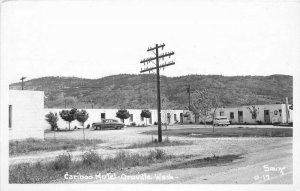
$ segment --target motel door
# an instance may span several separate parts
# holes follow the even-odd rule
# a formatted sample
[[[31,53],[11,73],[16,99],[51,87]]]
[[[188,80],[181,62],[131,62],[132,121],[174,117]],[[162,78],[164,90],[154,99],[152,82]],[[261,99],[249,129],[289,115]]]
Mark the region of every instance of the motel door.
[[[264,110],[264,117],[265,123],[270,123],[270,117],[269,110]]]
[[[243,111],[238,111],[238,121],[239,123],[243,123]]]
[[[106,117],[105,113],[101,113],[101,119],[106,119]]]
[[[180,113],[180,123],[183,123],[183,113]]]

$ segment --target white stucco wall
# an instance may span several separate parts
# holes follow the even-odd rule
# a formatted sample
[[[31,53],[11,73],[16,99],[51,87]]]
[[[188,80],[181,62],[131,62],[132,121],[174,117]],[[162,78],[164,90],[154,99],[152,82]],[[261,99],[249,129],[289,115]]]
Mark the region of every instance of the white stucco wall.
[[[119,121],[121,121],[120,119],[116,117],[116,113],[119,109],[84,109],[89,113],[89,117],[88,119],[85,123],[85,128],[88,124],[92,124],[94,122],[99,122],[101,119],[101,113],[105,113],[105,118],[108,119],[115,119]],[[142,109],[126,109],[130,112],[129,113],[133,115],[133,119],[131,122],[130,118],[127,119],[123,122],[127,125],[128,125],[133,122],[135,122],[137,126],[138,125],[146,124],[146,118],[142,121],[140,116]],[[167,117],[167,113],[170,113],[170,124],[174,124],[175,122],[174,118],[174,114],[176,114],[177,121],[180,122],[180,113],[183,113],[183,110],[162,110],[161,114],[162,116],[162,123],[164,123],[168,122]],[[64,109],[46,108],[48,109],[44,109],[43,115],[43,119],[45,119],[45,115],[51,112],[57,113],[59,117],[58,123],[58,127],[61,129],[68,129],[68,122],[67,122],[60,118],[59,113],[59,112],[63,110]],[[157,118],[157,110],[150,109],[150,111],[152,115],[152,120],[148,119],[147,120],[147,124],[149,125],[153,124],[158,121]],[[77,121],[75,120],[70,124],[72,130],[75,126],[79,127],[83,126]],[[44,129],[50,129],[50,125],[44,120]],[[72,108],[67,108],[65,109],[69,110]],[[77,109],[81,110],[81,107]]]
[[[249,107],[252,109],[252,106],[243,106],[239,107],[231,108],[220,108],[216,109],[215,116],[220,116],[220,112],[223,112],[223,115],[228,117],[229,120],[233,123],[239,123],[238,116],[238,112],[241,111],[243,112],[243,119],[242,123],[256,124],[258,120],[259,121],[263,122],[261,123],[266,123],[266,120],[264,114],[264,110],[268,110],[269,112],[270,119],[270,123],[275,123],[277,122],[282,123],[286,123],[286,108],[285,104],[274,104],[272,105],[254,105],[256,106],[254,107],[259,109],[258,115],[256,119],[252,119],[252,115],[248,108]],[[195,117],[192,113],[190,118],[185,118],[188,119],[183,121],[187,122],[190,122],[195,123]],[[293,122],[293,111],[289,109],[289,122]],[[234,118],[230,120],[230,113],[233,112],[234,114]],[[211,118],[206,120],[207,121],[211,121]],[[204,120],[200,118],[199,122]],[[281,110],[281,113],[278,111]]]
[[[44,139],[44,115],[43,117],[44,111],[44,92],[40,91],[31,91],[23,90],[25,91],[17,90],[9,90],[9,104],[12,108],[11,115],[11,128],[9,128],[9,134],[10,140],[22,139],[31,138]]]

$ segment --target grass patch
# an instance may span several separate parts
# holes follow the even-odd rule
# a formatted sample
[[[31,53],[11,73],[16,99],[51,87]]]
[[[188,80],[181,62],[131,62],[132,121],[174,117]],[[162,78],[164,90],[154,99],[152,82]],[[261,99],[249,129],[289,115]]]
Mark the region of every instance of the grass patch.
[[[190,128],[186,129],[171,129],[165,132],[164,133],[165,136],[170,136],[191,137],[197,137],[201,138],[210,137],[292,137],[293,135],[293,129],[291,128],[215,128],[215,132],[212,132],[212,128]],[[154,135],[158,133],[155,131],[146,131],[148,132],[144,132],[144,134]]]
[[[22,154],[30,153],[40,151],[46,151],[67,150],[74,150],[78,148],[79,147],[96,147],[96,145],[104,142],[101,140],[88,140],[82,141],[84,140],[66,139],[62,139],[52,140],[54,139],[46,140],[31,139],[27,139],[23,141],[10,141],[9,144],[9,155],[12,156]]]
[[[161,147],[172,146],[187,145],[191,145],[194,143],[191,141],[187,141],[189,142],[185,141],[186,142],[181,141],[175,141],[165,140],[167,141],[159,142],[153,142],[139,143],[135,143],[131,145],[124,148],[125,149],[131,149],[140,148],[157,147]]]
[[[79,172],[81,175],[85,174],[98,173],[102,171],[108,171],[117,170],[128,167],[145,166],[154,163],[162,162],[173,157],[172,155],[167,155],[164,150],[158,149],[151,151],[146,155],[134,154],[130,154],[126,152],[122,151],[118,152],[115,157],[108,157],[104,158],[100,156],[94,151],[90,151],[86,152],[81,156],[81,160],[72,160],[72,156],[67,153],[59,156],[53,161],[45,163],[40,163],[40,162],[33,164],[25,163],[14,165],[9,166],[9,183],[27,184],[28,183],[44,183],[55,182],[55,180],[62,179],[66,173],[71,174],[75,174]]]

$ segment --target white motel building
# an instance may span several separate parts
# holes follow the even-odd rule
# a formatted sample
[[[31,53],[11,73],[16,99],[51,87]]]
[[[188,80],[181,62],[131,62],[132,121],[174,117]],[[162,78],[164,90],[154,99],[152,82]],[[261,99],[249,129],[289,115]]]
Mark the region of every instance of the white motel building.
[[[9,134],[10,140],[14,140],[30,138],[44,139],[44,129],[50,129],[50,125],[45,120],[45,115],[51,112],[58,113],[63,109],[48,108],[44,108],[44,92],[40,91],[16,90],[9,90],[9,103],[8,107],[9,115]],[[289,106],[287,108],[285,104],[275,104],[271,105],[255,105],[259,112],[255,120],[248,107],[253,107],[251,106],[244,106],[232,108],[217,108],[215,114],[217,116],[227,116],[232,124],[238,123],[239,124],[255,124],[259,122],[263,124],[282,123],[289,123],[293,122],[293,113]],[[162,110],[162,123],[167,123],[171,125],[177,123],[181,124],[198,123],[202,122],[203,120],[193,115],[190,111],[184,110]],[[137,125],[141,125],[146,124],[146,119],[148,125],[153,125],[157,120],[157,109],[149,109],[151,113],[151,118],[147,119],[140,116],[142,109],[127,109],[131,116],[123,122],[127,125],[134,123]],[[98,122],[102,119],[115,119],[120,120],[116,116],[117,109],[86,109],[89,114],[89,119],[85,122],[85,126],[94,122]],[[59,117],[58,124],[60,129],[68,128],[68,123],[64,121]],[[71,123],[72,128],[81,126],[82,125],[75,121]]]

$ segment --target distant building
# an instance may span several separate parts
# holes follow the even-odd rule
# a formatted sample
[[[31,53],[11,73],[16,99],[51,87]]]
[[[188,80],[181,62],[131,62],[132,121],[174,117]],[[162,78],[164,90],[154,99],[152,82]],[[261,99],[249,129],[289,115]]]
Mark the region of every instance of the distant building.
[[[287,123],[287,115],[286,108],[285,104],[276,104],[272,105],[257,105],[253,106],[258,110],[256,120],[250,111],[253,109],[252,106],[243,106],[232,108],[217,108],[215,112],[215,116],[227,116],[232,124],[256,124],[260,123],[262,124]],[[180,124],[187,124],[191,123],[196,124],[203,122],[203,119],[199,118],[195,118],[194,114],[190,111],[186,110],[162,110],[161,112],[162,120],[162,124],[166,123],[170,125],[179,123]],[[148,109],[152,113],[151,117],[147,119],[140,116],[142,109],[126,109],[130,112],[130,117],[123,122],[127,125],[134,123],[138,126],[145,125],[145,124],[152,125],[156,124],[157,120],[157,109]],[[85,122],[85,126],[94,122],[98,122],[102,119],[116,119],[122,121],[116,117],[116,113],[119,109],[85,109],[89,114],[89,119]],[[68,129],[68,123],[59,117],[58,125],[60,129]],[[62,109],[49,108],[43,110],[43,116],[50,112],[59,113]],[[288,109],[288,122],[293,122],[293,113],[291,109]],[[72,129],[76,126],[81,128],[81,124],[75,120],[71,124]],[[45,129],[50,129],[50,125],[44,120],[44,125],[43,125]],[[212,120],[212,117],[207,119],[208,122]]]
[[[45,115],[49,113],[50,111],[58,114],[62,109],[44,109],[44,92],[40,91],[14,90],[9,90],[9,104],[8,108],[9,112],[9,134],[10,140],[17,140],[29,138],[44,139],[44,129],[50,129],[50,125],[45,120]],[[289,104],[286,111],[286,104],[274,104],[272,105],[255,105],[254,108],[258,110],[257,117],[254,116],[251,110],[253,110],[253,106],[243,106],[232,108],[217,108],[215,112],[215,116],[227,116],[232,124],[256,124],[260,123],[264,124],[268,124],[293,122],[293,111]],[[191,111],[185,110],[161,110],[162,119],[162,123],[170,124],[170,125],[179,123],[183,124],[194,123],[199,123],[203,122],[203,119],[195,117]],[[157,109],[149,109],[152,115],[147,119],[140,116],[142,109],[127,109],[131,116],[123,122],[127,125],[130,125],[134,123],[139,126],[147,124],[152,125],[156,124],[157,120]],[[86,109],[89,114],[89,118],[85,123],[86,126],[94,122],[98,122],[102,119],[117,119],[120,121],[116,116],[117,109]],[[68,129],[68,123],[63,120],[59,117],[58,126],[61,129]],[[76,121],[71,123],[71,128],[77,127],[81,127],[81,124]],[[211,118],[206,121],[210,121],[213,119]]]
[[[9,113],[9,136],[10,140],[16,140],[29,138],[44,139],[44,109],[44,92],[40,91],[14,90],[9,90],[9,103],[8,107]]]
[[[215,112],[215,117],[218,116],[227,116],[231,123],[234,124],[259,124],[257,123],[266,124],[285,123],[289,123],[293,122],[293,110],[291,109],[291,105],[288,105],[288,109],[286,109],[286,105],[284,104],[271,104],[269,105],[255,105],[243,106],[231,108],[217,108]],[[196,123],[204,121],[201,118],[197,119],[195,117],[190,111],[186,111],[185,114],[188,118],[188,122]],[[251,112],[254,108],[258,110],[256,118],[255,115]],[[210,121],[213,119],[211,118],[210,118],[206,121]]]

